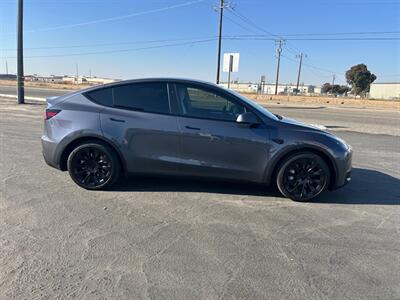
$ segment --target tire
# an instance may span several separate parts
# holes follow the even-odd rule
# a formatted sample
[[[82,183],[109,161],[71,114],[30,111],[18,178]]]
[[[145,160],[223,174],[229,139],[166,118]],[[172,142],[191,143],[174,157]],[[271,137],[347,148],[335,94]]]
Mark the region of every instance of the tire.
[[[79,145],[71,152],[68,158],[67,165],[70,176],[75,183],[84,188],[90,190],[101,190],[111,186],[118,180],[121,168],[118,157],[114,150],[109,146],[107,144],[96,141],[90,141]]]
[[[308,201],[316,197],[326,190],[330,181],[330,170],[324,159],[320,156],[311,152],[299,152],[287,158],[280,164],[276,178],[276,183],[279,190],[284,196],[295,201]]]

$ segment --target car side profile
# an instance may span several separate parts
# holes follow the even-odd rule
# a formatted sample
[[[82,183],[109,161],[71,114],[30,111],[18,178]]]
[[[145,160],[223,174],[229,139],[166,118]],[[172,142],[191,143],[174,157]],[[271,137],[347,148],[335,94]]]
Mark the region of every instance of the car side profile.
[[[44,159],[49,165],[69,173],[74,182],[86,189],[104,189],[115,183],[121,174],[149,174],[193,176],[220,179],[245,181],[271,185],[275,184],[284,196],[297,201],[307,201],[317,196],[325,190],[338,188],[350,181],[352,150],[345,142],[333,135],[310,125],[273,114],[263,107],[237,93],[206,82],[171,78],[158,78],[123,81],[87,89],[62,96],[47,98],[42,144]]]

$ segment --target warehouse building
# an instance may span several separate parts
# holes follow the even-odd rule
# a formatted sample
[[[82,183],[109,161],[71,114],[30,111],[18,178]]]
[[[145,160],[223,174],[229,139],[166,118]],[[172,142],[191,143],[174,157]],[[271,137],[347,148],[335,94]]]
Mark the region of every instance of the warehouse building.
[[[372,99],[381,99],[396,100],[400,100],[400,83],[372,83],[370,87],[369,98]]]
[[[266,84],[252,83],[239,83],[235,82],[230,84],[230,88],[239,92],[250,93],[258,93],[262,94],[271,95],[275,94],[275,84],[265,83]],[[321,88],[313,85],[305,85],[303,84],[299,86],[299,94],[308,95],[321,94]],[[279,84],[277,90],[277,94],[295,94],[296,89],[296,85],[292,84]],[[219,84],[227,89],[228,84],[226,83]]]

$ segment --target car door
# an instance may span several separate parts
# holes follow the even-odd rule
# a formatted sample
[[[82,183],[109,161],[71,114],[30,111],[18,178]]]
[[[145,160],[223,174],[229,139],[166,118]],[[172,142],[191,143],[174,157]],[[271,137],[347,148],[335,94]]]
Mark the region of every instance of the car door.
[[[242,179],[261,182],[269,156],[270,145],[268,141],[268,130],[264,124],[253,127],[239,125],[236,121],[237,115],[251,110],[237,99],[220,93],[214,89],[196,85],[177,83],[174,90],[174,95],[179,107],[180,115],[178,119],[178,123],[181,134],[183,170],[186,174],[235,179]]]
[[[117,144],[126,161],[127,167],[127,171],[131,172],[148,173],[173,173],[178,172],[178,164],[181,154],[181,150],[179,145],[180,139],[180,134],[177,122],[177,117],[171,114],[167,83],[159,82],[137,82],[139,83],[125,84],[116,86],[110,89],[113,102],[111,107],[107,107],[102,111],[100,115],[103,134]]]

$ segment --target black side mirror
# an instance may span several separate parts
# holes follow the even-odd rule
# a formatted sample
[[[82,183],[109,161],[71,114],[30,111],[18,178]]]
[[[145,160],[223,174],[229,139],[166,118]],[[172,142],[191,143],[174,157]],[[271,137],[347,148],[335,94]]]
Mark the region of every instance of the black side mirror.
[[[251,112],[247,112],[241,114],[237,117],[236,122],[241,125],[244,125],[250,127],[255,126],[260,124],[259,120],[255,114]]]

